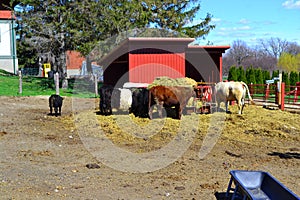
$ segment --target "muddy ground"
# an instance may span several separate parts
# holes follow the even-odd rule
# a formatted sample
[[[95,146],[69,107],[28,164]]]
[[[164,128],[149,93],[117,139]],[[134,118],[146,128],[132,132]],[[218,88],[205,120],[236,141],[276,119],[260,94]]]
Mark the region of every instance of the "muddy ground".
[[[155,119],[151,122],[147,119],[140,119],[126,113],[110,116],[102,116],[97,114],[97,99],[73,99],[69,97],[65,98],[61,116],[56,117],[48,115],[49,111],[47,97],[5,97],[1,96],[0,102],[0,199],[124,199],[128,200],[137,199],[221,199],[225,192],[230,178],[229,170],[260,170],[269,172],[282,183],[299,196],[300,188],[300,115],[278,110],[268,110],[258,106],[246,106],[243,115],[236,115],[236,106],[231,106],[232,114],[219,113],[202,115],[185,115],[181,121],[170,119],[163,120]]]

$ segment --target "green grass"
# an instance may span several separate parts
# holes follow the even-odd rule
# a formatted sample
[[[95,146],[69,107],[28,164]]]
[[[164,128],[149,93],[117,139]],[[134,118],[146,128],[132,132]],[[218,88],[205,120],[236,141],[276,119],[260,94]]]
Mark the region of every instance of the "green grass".
[[[55,88],[54,81],[46,78],[40,77],[23,76],[22,80],[22,94],[19,93],[19,77],[15,75],[10,74],[0,69],[0,96],[33,96],[44,95],[49,96],[56,93]],[[69,96],[89,98],[95,98],[95,93],[89,91],[92,91],[84,88],[87,87],[82,83],[78,83],[83,87],[76,86],[74,89],[74,85],[71,83],[69,89],[64,89],[60,88],[60,96]]]

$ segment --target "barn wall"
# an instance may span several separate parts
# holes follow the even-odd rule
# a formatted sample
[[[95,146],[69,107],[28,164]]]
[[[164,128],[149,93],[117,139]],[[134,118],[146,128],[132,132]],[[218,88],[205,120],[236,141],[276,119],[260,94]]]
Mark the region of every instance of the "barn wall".
[[[103,80],[104,84],[107,84],[112,85],[116,87],[122,87],[125,82],[129,82],[128,63],[128,53],[126,53],[114,61],[107,67],[104,70],[103,76]]]
[[[186,52],[186,76],[194,79],[199,82],[218,82],[222,80],[222,54],[224,51],[223,49],[213,50],[210,49],[206,50],[203,48],[196,48],[192,49],[188,48]]]
[[[0,10],[0,69],[6,70],[6,71],[17,74],[18,68],[18,61],[16,47],[16,38],[15,29],[13,29],[15,23],[12,19],[12,11]]]
[[[185,77],[185,53],[175,53],[165,52],[147,53],[139,51],[129,53],[129,82],[146,83],[151,83],[156,77],[163,76],[167,76],[173,78]]]

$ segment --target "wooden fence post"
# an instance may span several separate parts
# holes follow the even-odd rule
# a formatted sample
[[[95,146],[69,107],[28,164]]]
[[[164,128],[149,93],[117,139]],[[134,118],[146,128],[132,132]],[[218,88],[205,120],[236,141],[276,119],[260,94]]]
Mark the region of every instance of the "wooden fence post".
[[[281,84],[281,102],[280,107],[283,112],[284,110],[284,105],[285,91],[285,84],[283,81]]]
[[[265,95],[265,96],[266,102],[269,97],[270,88],[269,84],[266,84]]]
[[[59,74],[60,73],[56,72],[54,77],[55,79],[55,85],[56,91],[56,95],[59,95]]]
[[[98,79],[97,74],[94,75],[95,89],[95,95],[97,98],[98,94]]]
[[[297,90],[298,90],[296,86],[294,93],[294,102],[295,104],[298,100],[298,97],[297,92],[298,94]]]
[[[18,71],[19,79],[19,94],[22,94],[22,74],[21,70]]]

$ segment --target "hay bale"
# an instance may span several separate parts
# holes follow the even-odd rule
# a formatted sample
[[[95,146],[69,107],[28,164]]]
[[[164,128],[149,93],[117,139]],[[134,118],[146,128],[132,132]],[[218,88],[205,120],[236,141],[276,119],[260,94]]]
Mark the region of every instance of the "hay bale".
[[[170,86],[168,87],[175,86],[180,86],[193,87],[197,86],[197,82],[196,81],[192,79],[187,77],[179,78],[174,79],[169,77],[163,76],[164,77],[159,77],[155,78],[155,79],[152,83],[148,85],[148,89],[149,89],[155,86]]]

